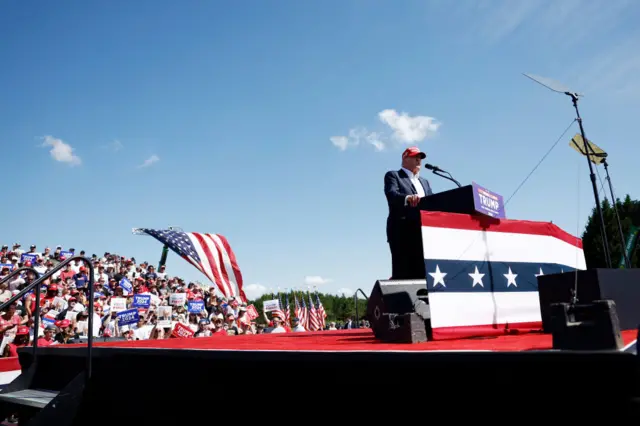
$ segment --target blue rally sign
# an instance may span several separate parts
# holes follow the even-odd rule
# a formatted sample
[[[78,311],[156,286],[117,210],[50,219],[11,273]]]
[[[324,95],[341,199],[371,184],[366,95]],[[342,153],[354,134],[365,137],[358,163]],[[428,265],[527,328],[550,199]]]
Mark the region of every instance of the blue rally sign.
[[[473,189],[474,203],[475,210],[480,213],[491,217],[504,219],[506,216],[503,198],[501,195],[492,192],[484,188],[473,182],[472,185]]]

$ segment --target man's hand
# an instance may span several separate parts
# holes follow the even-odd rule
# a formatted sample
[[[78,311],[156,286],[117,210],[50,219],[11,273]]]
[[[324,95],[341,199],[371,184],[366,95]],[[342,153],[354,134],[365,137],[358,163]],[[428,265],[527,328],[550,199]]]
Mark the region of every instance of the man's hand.
[[[417,195],[412,195],[407,197],[407,202],[411,207],[416,207],[418,204],[420,200],[420,197]]]

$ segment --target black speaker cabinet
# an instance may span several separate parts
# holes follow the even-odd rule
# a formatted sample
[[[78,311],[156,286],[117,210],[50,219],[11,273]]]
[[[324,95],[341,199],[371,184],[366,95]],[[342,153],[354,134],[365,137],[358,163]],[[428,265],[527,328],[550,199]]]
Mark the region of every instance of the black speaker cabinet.
[[[380,321],[379,331],[381,340],[388,343],[419,343],[429,341],[424,318],[415,313],[408,313],[406,314],[382,314]],[[386,326],[381,325],[386,324]]]
[[[388,337],[388,332],[390,324],[388,317],[383,318],[384,315],[393,315],[392,319],[399,315],[416,313],[425,323],[425,328],[428,335],[430,332],[430,316],[428,302],[428,293],[426,284],[426,280],[379,280],[375,284],[368,301],[367,312],[367,317],[369,320],[375,336],[380,339],[384,339]]]
[[[538,288],[542,321],[544,332],[548,333],[552,332],[551,321],[551,304],[560,303],[570,303],[577,278],[577,290],[578,304],[587,304],[602,300],[611,300],[615,303],[619,324],[621,330],[636,330],[640,324],[640,269],[591,269],[575,272],[567,272],[560,274],[543,275],[538,277]]]
[[[567,303],[555,303],[551,305],[551,324],[553,344],[553,349],[568,350],[618,350],[623,348],[624,344],[618,318],[615,301],[609,300],[602,300],[587,304],[571,305]]]

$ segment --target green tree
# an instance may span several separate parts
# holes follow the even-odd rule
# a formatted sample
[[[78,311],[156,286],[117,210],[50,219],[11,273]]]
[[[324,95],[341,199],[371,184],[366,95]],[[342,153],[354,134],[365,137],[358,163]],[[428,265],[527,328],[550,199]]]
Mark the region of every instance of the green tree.
[[[588,268],[606,268],[606,263],[603,248],[603,244],[600,231],[600,220],[594,207],[589,217],[582,237],[585,256]],[[623,247],[620,240],[619,232],[614,210],[612,205],[607,198],[601,203],[612,263],[612,267],[617,267],[623,255]],[[625,240],[627,240],[631,225],[640,227],[640,201],[631,199],[628,194],[623,201],[617,200],[616,204],[621,221]],[[631,260],[631,267],[638,267],[640,262],[638,250],[636,251]]]
[[[327,315],[326,321],[329,322],[331,321],[342,322],[349,317],[356,320],[356,309],[353,296],[325,294],[319,293],[319,297],[322,304]],[[263,304],[264,300],[271,300],[274,296],[271,294],[266,294],[257,299],[249,301],[248,304],[253,304],[261,315],[262,314]],[[358,299],[358,316],[360,319],[364,318],[366,311],[367,301],[363,299]],[[291,310],[291,317],[295,315],[294,311],[295,305],[293,293],[289,293],[289,302]],[[308,306],[309,302],[307,293],[296,292],[299,302],[301,297],[304,297],[305,302]],[[317,297],[312,293],[312,299],[315,303]],[[282,302],[285,303],[284,293],[281,297]],[[256,321],[263,322],[262,315]]]

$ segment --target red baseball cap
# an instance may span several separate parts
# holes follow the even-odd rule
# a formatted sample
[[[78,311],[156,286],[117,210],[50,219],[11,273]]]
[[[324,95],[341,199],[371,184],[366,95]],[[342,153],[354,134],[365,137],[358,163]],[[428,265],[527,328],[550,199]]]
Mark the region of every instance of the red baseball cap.
[[[425,153],[420,151],[421,150],[417,147],[409,147],[403,152],[402,157],[402,158],[419,156],[423,159],[427,157]]]

